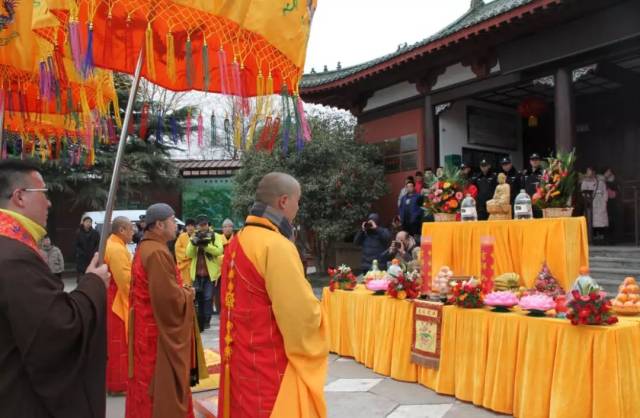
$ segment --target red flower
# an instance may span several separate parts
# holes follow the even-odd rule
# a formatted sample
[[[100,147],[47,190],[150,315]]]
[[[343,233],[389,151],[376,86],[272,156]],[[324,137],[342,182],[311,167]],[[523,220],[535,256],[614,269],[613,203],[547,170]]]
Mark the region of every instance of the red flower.
[[[610,316],[606,321],[606,323],[610,325],[618,322],[618,318],[615,316]]]
[[[579,300],[580,296],[580,294],[577,289],[576,291],[574,288],[571,293],[572,295],[575,300]]]
[[[598,299],[598,294],[594,292],[591,292],[589,295],[589,297],[591,301],[596,301],[594,300]]]
[[[580,319],[583,319],[588,317],[589,315],[589,310],[585,308],[581,308],[579,312],[579,315]]]

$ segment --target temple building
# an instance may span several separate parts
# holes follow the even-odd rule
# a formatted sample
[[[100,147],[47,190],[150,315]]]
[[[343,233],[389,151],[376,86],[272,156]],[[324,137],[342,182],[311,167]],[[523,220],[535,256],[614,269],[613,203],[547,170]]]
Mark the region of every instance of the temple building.
[[[601,173],[606,167],[612,167],[621,181],[625,210],[625,231],[637,231],[639,173],[637,162],[640,158],[640,0],[471,0],[468,12],[438,33],[414,44],[400,46],[397,51],[358,65],[305,75],[300,86],[301,95],[305,101],[351,110],[363,130],[363,141],[381,145],[390,195],[376,204],[386,222],[396,211],[396,198],[405,177],[419,170],[463,162],[476,166],[483,157],[492,162],[495,170],[500,157],[509,155],[519,171],[527,167],[529,154],[535,152],[547,157],[556,151],[577,150],[580,171],[592,165]]]

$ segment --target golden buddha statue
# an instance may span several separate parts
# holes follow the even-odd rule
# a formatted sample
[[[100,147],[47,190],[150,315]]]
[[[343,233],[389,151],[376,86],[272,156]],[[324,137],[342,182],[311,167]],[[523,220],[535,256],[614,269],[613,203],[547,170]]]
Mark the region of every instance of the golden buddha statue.
[[[487,211],[490,215],[488,220],[508,220],[512,218],[510,199],[510,186],[506,182],[506,176],[503,172],[498,175],[498,184],[495,190],[493,198],[486,202]]]

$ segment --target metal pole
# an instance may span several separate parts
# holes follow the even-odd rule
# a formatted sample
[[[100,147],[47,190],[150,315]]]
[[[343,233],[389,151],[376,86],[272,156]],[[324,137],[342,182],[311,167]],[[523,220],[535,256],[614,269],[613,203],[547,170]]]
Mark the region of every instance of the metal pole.
[[[4,156],[4,127],[5,105],[5,90],[0,88],[0,161]]]
[[[99,262],[103,263],[106,243],[111,231],[111,218],[117,192],[120,168],[126,144],[128,128],[130,121],[137,91],[139,83],[141,70],[143,61],[143,49],[139,54],[130,91],[129,97],[121,130],[120,139],[118,146],[107,202],[105,210],[105,216],[101,233],[99,248]]]

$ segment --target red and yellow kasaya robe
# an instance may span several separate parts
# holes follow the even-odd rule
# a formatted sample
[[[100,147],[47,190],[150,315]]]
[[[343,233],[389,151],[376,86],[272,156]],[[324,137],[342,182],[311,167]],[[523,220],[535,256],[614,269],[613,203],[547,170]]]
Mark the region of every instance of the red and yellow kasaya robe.
[[[146,232],[134,258],[132,269],[132,281],[130,295],[129,350],[130,366],[126,405],[126,418],[193,418],[193,413],[190,386],[190,371],[194,366],[195,337],[194,322],[193,290],[183,288],[182,279],[164,239],[153,232]]]
[[[323,390],[326,378],[328,349],[327,322],[323,317],[322,308],[305,277],[296,247],[266,218],[249,216],[244,229],[232,239],[225,252],[221,289],[223,304],[220,327],[222,367],[218,418],[250,418],[259,417],[314,418],[327,416]]]
[[[112,278],[107,293],[107,333],[108,357],[106,374],[107,378],[107,392],[125,392],[127,387],[128,353],[127,341],[129,308],[129,294],[131,278],[131,255],[122,239],[116,235],[112,234],[107,241],[105,253],[105,263],[109,268]]]

